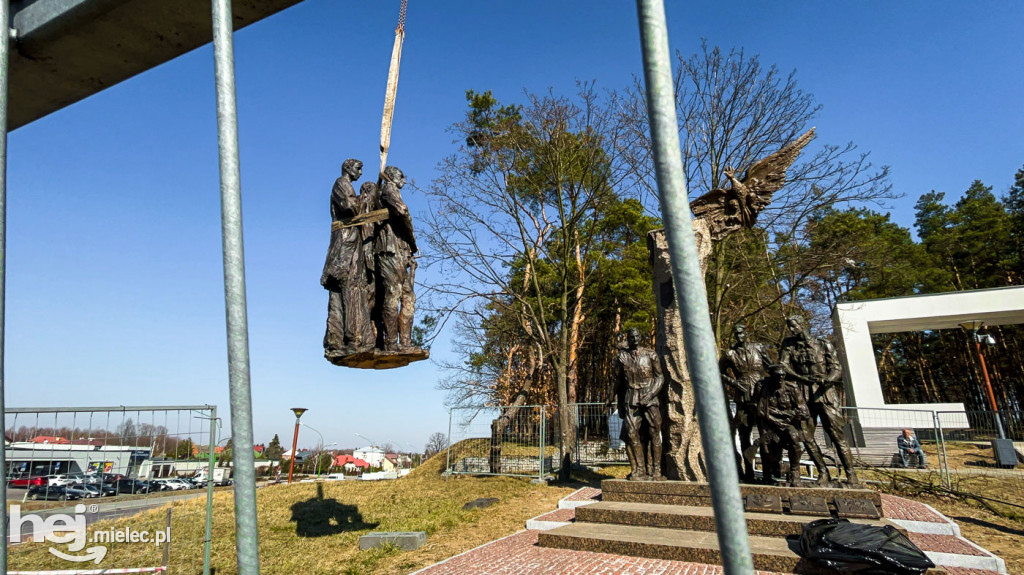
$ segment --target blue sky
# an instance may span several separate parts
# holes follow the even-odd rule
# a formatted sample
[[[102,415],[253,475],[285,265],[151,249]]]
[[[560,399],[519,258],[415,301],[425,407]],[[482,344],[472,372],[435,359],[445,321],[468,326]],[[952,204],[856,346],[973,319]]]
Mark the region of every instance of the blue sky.
[[[212,47],[206,46],[11,133],[9,142],[6,395],[8,406],[217,404],[226,414],[228,405]],[[344,448],[366,443],[353,434],[421,449],[429,434],[449,426],[437,368],[431,361],[383,372],[337,368],[321,358],[327,295],[318,282],[329,235],[329,190],[344,158],[357,156],[375,170],[383,93],[399,1],[309,0],[235,34],[254,419],[256,441],[290,440],[293,404],[311,408],[304,421]],[[1003,192],[1024,162],[1024,118],[1019,107],[1024,85],[1024,52],[1019,33],[1024,5],[1017,2],[668,2],[671,49],[697,52],[701,37],[724,48],[739,47],[788,72],[825,107],[815,123],[821,143],[855,142],[877,165],[891,165],[893,188],[907,196],[891,205],[895,221],[910,226],[917,196],[934,188],[955,199],[977,178]],[[438,162],[455,148],[446,127],[463,117],[466,89],[491,90],[503,101],[516,101],[524,89],[570,94],[577,80],[595,80],[600,88],[623,89],[641,69],[635,4],[602,0],[563,2],[464,2],[411,0],[390,159],[420,186],[428,186]],[[405,197],[415,217],[427,209],[422,196],[410,190]],[[432,350],[438,358],[448,353],[445,333]],[[305,432],[299,444],[314,445],[314,434]]]

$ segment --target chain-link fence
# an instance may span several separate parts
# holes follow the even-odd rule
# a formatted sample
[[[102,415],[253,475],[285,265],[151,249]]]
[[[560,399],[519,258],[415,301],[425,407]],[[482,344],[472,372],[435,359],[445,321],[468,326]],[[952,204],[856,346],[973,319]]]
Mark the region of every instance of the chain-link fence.
[[[629,463],[624,442],[621,437],[622,421],[616,411],[601,403],[586,403],[572,405],[576,415],[577,428],[575,458],[578,465],[601,465]]]
[[[65,569],[77,567],[84,553],[93,552],[48,539],[56,516],[80,519],[89,545],[104,547],[99,566],[105,569],[164,569],[170,573],[194,573],[203,570],[210,503],[216,484],[227,484],[231,474],[231,438],[217,441],[217,418],[215,406],[185,406],[85,408],[18,408],[5,410],[6,468],[1,470],[7,489],[10,545],[7,556],[12,570]],[[47,552],[46,544],[65,555]],[[30,541],[43,542],[43,546],[22,544]],[[134,531],[138,537],[122,536]],[[173,517],[167,513],[173,504]]]
[[[450,411],[450,418],[447,463],[448,473],[455,474],[534,476],[540,478],[553,470],[558,459],[557,447],[554,443],[555,429],[552,416],[544,406],[504,406],[455,408]]]
[[[938,473],[943,487],[1017,505],[1024,505],[1024,422],[1021,412],[966,411],[938,412],[892,408],[844,408],[849,422],[846,433],[856,465],[863,468],[897,469],[906,477],[930,480],[930,475]],[[896,441],[905,433],[908,429],[920,445],[920,453],[902,452]]]

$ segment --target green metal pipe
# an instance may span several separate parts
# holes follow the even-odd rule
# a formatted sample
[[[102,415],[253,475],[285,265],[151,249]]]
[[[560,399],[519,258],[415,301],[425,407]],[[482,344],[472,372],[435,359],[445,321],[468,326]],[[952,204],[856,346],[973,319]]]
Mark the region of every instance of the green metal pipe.
[[[231,0],[212,0],[220,177],[222,236],[232,440],[244,448],[235,450],[235,488],[234,492],[237,562],[239,575],[259,575],[258,545],[258,530],[255,487],[255,466],[251,395],[242,222],[237,114],[233,50],[233,28]]]
[[[711,326],[705,286],[700,266],[682,163],[666,19],[663,0],[637,0],[651,136],[661,207],[668,244],[677,301],[683,326],[686,357],[692,380],[697,411],[724,569],[727,575],[751,574],[753,567],[731,431],[717,360],[717,352]]]

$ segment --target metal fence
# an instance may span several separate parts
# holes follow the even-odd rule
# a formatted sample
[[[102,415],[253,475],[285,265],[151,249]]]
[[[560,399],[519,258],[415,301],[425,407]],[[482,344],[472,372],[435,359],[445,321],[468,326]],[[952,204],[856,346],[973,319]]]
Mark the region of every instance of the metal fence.
[[[447,469],[450,474],[533,476],[540,478],[553,470],[558,458],[557,448],[554,444],[555,430],[551,413],[543,406],[522,406],[515,408],[503,407],[471,407],[450,409],[450,418],[447,457]]]
[[[1024,504],[1024,412],[961,411],[939,412],[893,408],[844,408],[849,422],[846,431],[856,465],[864,468],[897,469],[908,477],[930,480],[929,476],[937,473],[943,487],[1017,505]],[[906,470],[896,442],[904,429],[910,429],[920,442],[924,455],[923,462],[912,457]],[[1006,438],[1006,447],[1012,450],[1010,465],[998,457],[994,440]]]
[[[214,466],[230,438],[218,441],[216,406],[179,406],[79,408],[5,408],[6,468],[0,470],[7,488],[9,506],[17,505],[19,521],[11,521],[10,533],[12,544],[45,536],[36,525],[54,514],[77,514],[76,504],[85,504],[84,519],[88,526],[101,520],[132,516],[118,527],[156,533],[170,523],[169,540],[162,545],[113,539],[103,544],[106,549],[101,568],[116,569],[169,567],[169,572],[192,573],[200,570],[195,549],[203,548],[203,567],[208,569],[212,521],[211,506],[215,483],[230,477],[230,467]],[[38,569],[14,547],[8,558],[11,569]],[[175,506],[173,518],[159,509],[183,499],[201,499],[196,504]],[[59,551],[76,556],[70,549],[58,544]],[[173,481],[185,477],[191,482]],[[173,548],[183,550],[176,557]]]
[[[624,442],[621,438],[622,421],[617,412],[602,403],[573,404],[577,425],[575,459],[575,463],[583,465],[629,464]]]

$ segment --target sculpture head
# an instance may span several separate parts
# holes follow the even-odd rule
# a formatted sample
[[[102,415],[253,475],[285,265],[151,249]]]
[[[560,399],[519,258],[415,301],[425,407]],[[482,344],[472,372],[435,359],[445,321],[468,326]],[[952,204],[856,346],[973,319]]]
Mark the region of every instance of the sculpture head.
[[[810,339],[810,333],[805,319],[802,316],[795,315],[788,317],[786,321],[788,330],[790,334],[796,337],[800,337],[805,340]]]
[[[785,378],[786,373],[784,365],[780,363],[776,363],[769,366],[768,371],[770,380],[774,382],[782,382]]]
[[[746,326],[743,324],[736,324],[733,328],[735,340],[741,345],[745,344],[747,339]]]
[[[400,189],[403,187],[406,182],[404,173],[398,168],[394,166],[386,166],[383,171],[384,177],[392,182]]]
[[[637,349],[639,345],[640,339],[640,333],[638,329],[634,328],[630,328],[626,333],[627,338],[628,349],[633,350]]]
[[[362,173],[363,162],[359,160],[350,158],[344,161],[342,165],[342,174],[349,176],[351,181],[356,181],[361,177]]]

